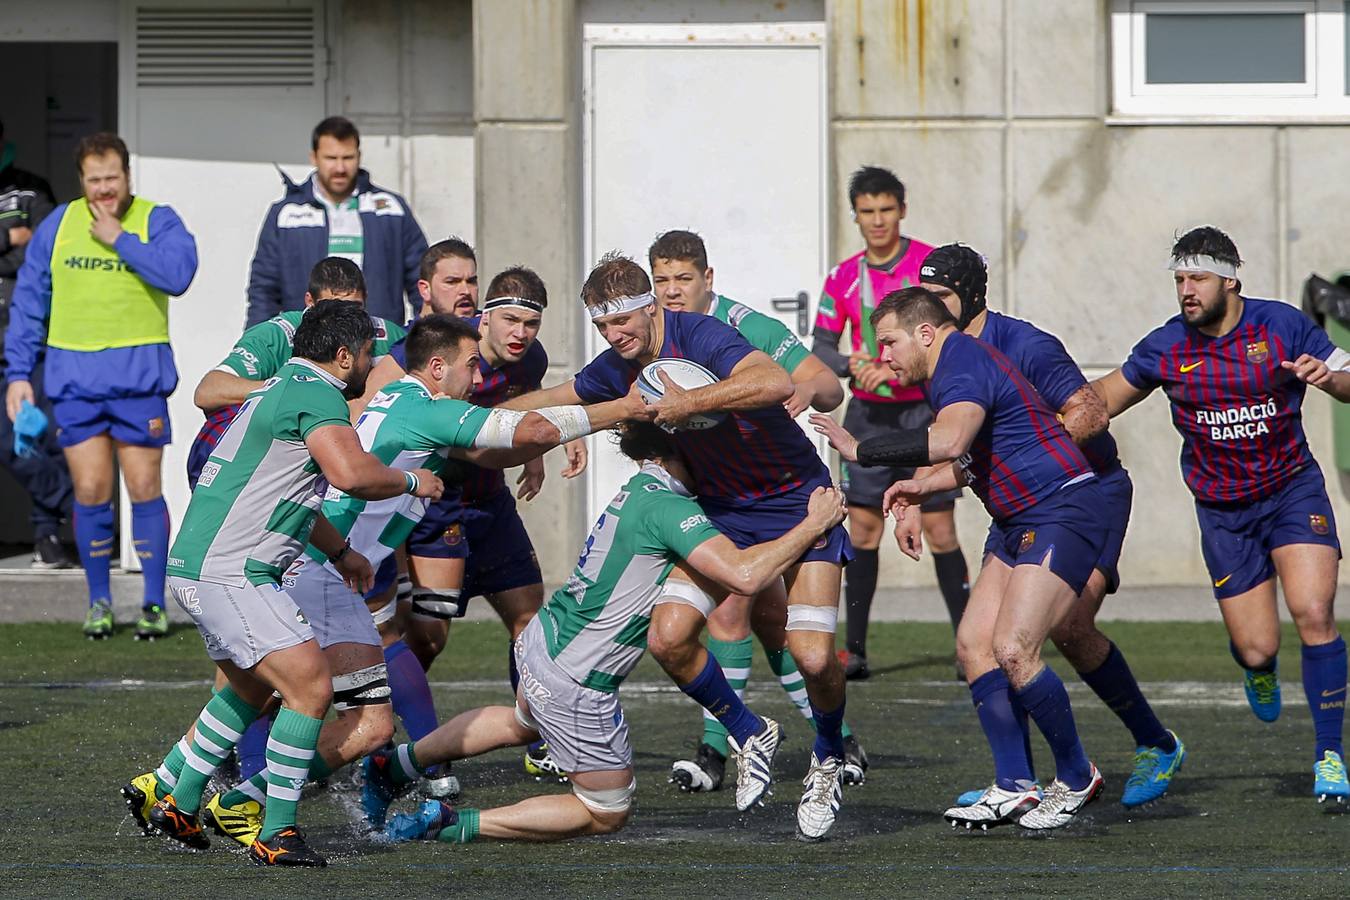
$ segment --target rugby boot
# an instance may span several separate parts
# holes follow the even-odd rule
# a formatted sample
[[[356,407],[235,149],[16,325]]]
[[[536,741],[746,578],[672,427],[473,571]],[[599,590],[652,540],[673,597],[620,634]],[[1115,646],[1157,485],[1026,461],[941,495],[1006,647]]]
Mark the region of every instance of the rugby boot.
[[[1255,672],[1251,670],[1244,670],[1244,690],[1251,709],[1258,719],[1268,723],[1277,720],[1281,712],[1281,690],[1278,678],[1278,666],[1276,662],[1270,672]]]
[[[960,828],[985,830],[1005,824],[1016,823],[1041,802],[1040,792],[1035,785],[1017,790],[1004,790],[996,784],[982,791],[965,793],[958,800],[958,805],[945,810],[944,819],[955,828]],[[960,803],[972,793],[978,795],[968,804]]]
[[[376,829],[384,826],[389,806],[395,799],[410,789],[411,784],[396,785],[389,771],[392,754],[388,751],[380,750],[367,756],[362,763],[364,777],[361,792],[361,806],[368,823]]]
[[[797,808],[797,838],[804,841],[817,841],[823,839],[833,827],[842,801],[842,760],[832,756],[821,761],[812,753],[810,769],[803,780],[804,791]]]
[[[83,633],[89,640],[99,640],[109,638],[114,632],[114,623],[111,602],[107,600],[100,600],[90,606],[83,627]]]
[[[457,817],[456,811],[448,804],[442,801],[431,800],[423,802],[415,814],[400,813],[391,818],[384,831],[385,837],[392,842],[404,842],[420,840],[435,840],[440,830],[456,823]]]
[[[119,790],[137,826],[148,833],[152,830],[148,820],[150,812],[158,799],[156,788],[159,781],[154,771],[139,774]]]
[[[1046,790],[1039,805],[1022,816],[1017,823],[1025,829],[1041,831],[1059,828],[1069,824],[1082,809],[1100,795],[1105,782],[1099,770],[1092,764],[1089,783],[1081,790],[1072,790],[1063,782],[1056,778]]]
[[[748,738],[742,747],[732,737],[727,738],[736,761],[737,779],[735,800],[737,810],[743,812],[757,805],[762,805],[765,797],[771,794],[772,766],[782,738],[781,728],[775,720],[764,717],[765,727],[763,731]]]
[[[257,801],[249,798],[234,806],[224,806],[221,802],[221,794],[216,794],[205,806],[202,816],[203,822],[219,836],[232,839],[246,847],[250,847],[257,838],[262,829],[264,813],[264,807]]]
[[[1170,754],[1157,747],[1136,747],[1133,772],[1127,781],[1121,800],[1122,805],[1128,808],[1137,807],[1161,798],[1168,790],[1174,776],[1179,772],[1186,757],[1185,745],[1173,732],[1169,731],[1175,743],[1175,748]]]
[[[254,864],[266,866],[301,867],[326,867],[326,860],[308,846],[298,828],[292,826],[286,828],[267,841],[254,840],[250,847],[248,856]]]
[[[868,758],[860,743],[855,735],[849,734],[844,739],[844,764],[842,777],[844,786],[859,786],[865,783],[867,770],[869,766]]]
[[[690,760],[677,760],[672,766],[669,782],[676,785],[682,792],[704,792],[720,790],[725,775],[726,757],[706,743],[701,743],[694,758]]]
[[[178,809],[171,794],[153,805],[148,814],[147,820],[154,830],[193,849],[207,849],[211,843],[202,830],[197,815],[193,813],[185,813]]]
[[[1334,751],[1328,750],[1314,766],[1315,779],[1313,793],[1321,804],[1330,800],[1337,804],[1345,804],[1350,797],[1350,783],[1347,779],[1346,767],[1340,755]]]
[[[163,606],[155,604],[143,609],[143,614],[137,624],[134,636],[135,640],[146,640],[153,641],[168,634],[169,622],[167,614]]]
[[[567,783],[567,777],[548,752],[548,745],[543,741],[529,746],[526,751],[523,762],[525,771],[537,781],[554,780],[560,783]]]

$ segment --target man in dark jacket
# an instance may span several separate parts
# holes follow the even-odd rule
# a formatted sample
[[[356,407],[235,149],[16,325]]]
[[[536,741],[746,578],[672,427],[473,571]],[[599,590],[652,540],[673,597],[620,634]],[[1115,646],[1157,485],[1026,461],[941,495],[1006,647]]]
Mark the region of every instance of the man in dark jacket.
[[[302,309],[309,272],[318,261],[331,255],[349,259],[362,268],[367,287],[367,307],[372,315],[396,322],[407,321],[405,294],[416,306],[420,259],[428,244],[404,197],[372,184],[367,172],[360,168],[359,132],[347,118],[329,117],[318,124],[311,135],[313,176],[297,185],[283,174],[287,194],[270,207],[261,229],[250,271],[246,328],[261,323],[283,311]]]

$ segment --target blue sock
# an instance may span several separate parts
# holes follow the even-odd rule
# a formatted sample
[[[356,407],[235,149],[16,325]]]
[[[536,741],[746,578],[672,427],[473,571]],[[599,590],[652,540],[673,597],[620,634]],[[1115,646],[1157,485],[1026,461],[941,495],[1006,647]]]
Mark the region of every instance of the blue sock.
[[[1130,730],[1136,745],[1159,748],[1169,754],[1176,749],[1174,739],[1161,723],[1144,697],[1125,659],[1117,646],[1111,643],[1109,655],[1098,668],[1088,673],[1079,673],[1081,678]]]
[[[1026,714],[1015,698],[1004,672],[997,668],[975,679],[969,687],[979,720],[993,755],[997,783],[1000,788],[1011,791],[1022,790],[1035,781],[1030,762],[1029,745],[1029,729],[1026,723]]]
[[[79,554],[84,570],[88,588],[90,605],[102,600],[110,601],[110,559],[113,551],[114,531],[114,511],[111,503],[88,506],[75,502],[73,506],[74,518],[74,532]]]
[[[705,666],[690,684],[681,685],[681,690],[714,715],[738,744],[742,744],[749,738],[763,731],[766,723],[747,708],[730,686],[720,666],[711,654],[705,654]]]
[[[413,741],[419,740],[437,728],[438,722],[433,700],[426,674],[417,658],[403,640],[399,640],[384,649],[388,681],[391,691],[391,700],[394,712],[400,719],[406,732]]]
[[[1303,687],[1311,711],[1316,737],[1316,757],[1319,761],[1328,749],[1344,757],[1342,740],[1347,680],[1347,651],[1344,639],[1339,636],[1334,641],[1319,645],[1302,645],[1302,671]]]
[[[236,746],[236,750],[241,780],[248,780],[266,768],[266,747],[271,726],[277,715],[275,710],[269,714],[255,719],[244,732],[243,736]]]
[[[147,608],[153,605],[163,606],[165,599],[166,568],[169,545],[170,516],[163,496],[151,500],[132,504],[132,526],[134,551],[140,560],[143,572],[144,592],[143,607]]]
[[[1031,741],[1031,732],[1029,715],[1019,699],[1009,685],[1007,691],[1011,706],[1022,735],[1023,744],[1028,770],[1035,782],[1035,767]]]
[[[842,761],[844,757],[844,743],[842,728],[844,718],[845,704],[841,703],[837,708],[831,711],[822,711],[812,701],[811,711],[816,730],[816,737],[813,749],[816,759],[822,761],[832,756]]]
[[[1091,780],[1091,766],[1077,733],[1069,699],[1063,683],[1053,670],[1046,665],[1017,695],[1049,745],[1056,762],[1056,777],[1074,791],[1085,789]]]

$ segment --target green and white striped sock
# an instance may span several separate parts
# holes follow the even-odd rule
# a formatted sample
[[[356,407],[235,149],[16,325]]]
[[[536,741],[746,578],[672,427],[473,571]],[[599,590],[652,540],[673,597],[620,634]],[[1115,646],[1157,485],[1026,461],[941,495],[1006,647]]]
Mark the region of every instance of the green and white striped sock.
[[[272,726],[266,747],[267,799],[264,823],[258,839],[267,841],[283,830],[296,824],[296,811],[303,786],[309,778],[310,767],[315,756],[322,720],[282,707]]]
[[[162,799],[172,793],[177,784],[186,760],[186,756],[189,751],[188,737],[184,735],[174,746],[159,767],[155,770],[156,782],[156,799]]]
[[[480,827],[480,810],[471,808],[462,808],[457,811],[457,820],[455,824],[442,829],[437,836],[437,841],[452,843],[468,843],[479,837]]]
[[[425,770],[417,761],[414,742],[409,742],[398,745],[394,753],[390,755],[388,773],[392,781],[397,785],[401,785],[418,780],[425,774]]]
[[[728,683],[738,697],[742,699],[748,681],[753,655],[753,642],[750,637],[736,641],[722,641],[709,637],[706,642],[708,651],[720,665]],[[716,718],[705,707],[703,711],[704,727],[702,743],[710,745],[725,757],[729,755],[728,732]]]
[[[195,813],[199,808],[202,795],[211,775],[238,741],[247,727],[260,712],[246,703],[227,685],[219,691],[204,707],[195,725],[193,736],[184,754],[184,761],[172,792],[176,806],[185,813]],[[166,758],[164,768],[170,772],[170,758]]]
[[[221,796],[221,806],[233,807],[246,800],[251,799],[265,806],[267,802],[268,775],[266,767],[249,779],[237,784]],[[311,762],[307,779],[311,782],[319,781],[331,775],[332,770],[320,753],[316,752]]]

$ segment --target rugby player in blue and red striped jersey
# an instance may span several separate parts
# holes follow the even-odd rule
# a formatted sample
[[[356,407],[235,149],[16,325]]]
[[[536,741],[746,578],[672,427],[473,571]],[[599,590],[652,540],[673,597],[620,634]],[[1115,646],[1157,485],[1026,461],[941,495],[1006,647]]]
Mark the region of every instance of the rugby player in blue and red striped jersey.
[[[1335,623],[1334,606],[1340,551],[1334,517],[1320,468],[1310,453],[1302,427],[1301,406],[1310,383],[1343,403],[1350,399],[1350,356],[1335,347],[1324,332],[1298,310],[1282,302],[1242,297],[1237,271],[1241,263],[1235,243],[1220,230],[1207,226],[1186,233],[1173,245],[1171,265],[1181,312],[1143,338],[1121,367],[1093,383],[1113,417],[1161,387],[1171,403],[1173,424],[1183,439],[1181,471],[1195,499],[1204,557],[1237,662],[1244,668],[1247,699],[1259,720],[1274,721],[1281,708],[1277,663],[1280,635],[1275,582],[1278,577],[1302,643],[1302,678],[1315,729],[1314,796],[1344,803],[1349,796],[1342,742],[1347,673],[1346,647]]]
[[[504,403],[505,408],[532,409],[563,402],[595,403],[626,395],[643,367],[657,358],[684,358],[704,366],[720,379],[717,383],[687,392],[667,380],[664,396],[653,405],[656,423],[674,428],[674,439],[693,476],[699,503],[715,526],[742,548],[775,538],[800,521],[813,489],[831,484],[830,473],[782,404],[794,394],[790,378],[767,354],[752,347],[734,328],[709,316],[659,309],[647,274],[631,259],[610,253],[591,271],[581,292],[587,315],[610,347],[567,383]],[[805,680],[818,735],[797,816],[799,836],[811,840],[822,839],[832,826],[842,797],[844,678],[834,646],[842,568],[852,554],[846,531],[836,525],[786,573],[788,647]],[[704,608],[665,602],[656,607],[649,634],[649,648],[674,681],[709,710],[735,696],[718,666],[697,640],[713,602],[710,597]],[[694,415],[725,411],[725,419],[713,429],[682,431],[677,428]],[[739,746],[751,739],[777,744],[777,725],[771,735],[731,735]]]
[[[1049,634],[1082,679],[1130,730],[1136,745],[1134,770],[1126,784],[1121,803],[1132,808],[1162,797],[1185,759],[1185,748],[1172,732],[1165,729],[1146,700],[1121,651],[1097,627],[1095,618],[1106,595],[1115,592],[1119,584],[1118,563],[1131,512],[1133,485],[1108,431],[1106,409],[1058,338],[1028,322],[987,309],[987,269],[983,257],[969,246],[954,244],[935,249],[921,264],[922,285],[941,298],[964,332],[1002,351],[1057,413],[1069,435],[1078,443],[1096,473],[1106,504],[1101,511],[1108,527],[1106,543],[1087,584],[1067,614]],[[1010,688],[992,653],[993,621],[983,596],[964,619],[957,649],[966,672],[983,673],[969,682],[976,705],[1011,702]],[[916,557],[921,548],[918,522],[911,516],[897,522],[897,537],[904,551]],[[1001,528],[991,525],[986,554],[997,554],[1001,541]],[[959,800],[957,805],[975,805],[983,791],[970,791]],[[1022,730],[1027,731],[1026,712],[1017,709]],[[975,810],[972,815],[983,816],[988,810]],[[976,594],[984,592],[977,581]]]
[[[846,460],[872,465],[925,467],[911,479],[897,482],[886,491],[883,507],[908,520],[926,496],[965,483],[971,487],[993,518],[996,541],[986,548],[985,564],[959,627],[958,642],[964,642],[975,618],[989,622],[987,642],[1015,697],[1044,735],[1056,759],[1056,779],[1038,800],[1020,726],[1005,689],[976,700],[980,718],[994,752],[997,780],[975,806],[947,811],[950,822],[987,826],[1012,821],[1036,830],[1062,827],[1101,792],[1104,779],[1082,749],[1064,684],[1041,659],[1041,647],[1052,625],[1063,619],[1094,572],[1109,530],[1099,511],[1107,504],[1091,465],[1047,404],[1009,358],[995,348],[958,331],[957,322],[939,298],[924,287],[910,287],[886,296],[872,315],[883,357],[902,384],[927,384],[935,417],[930,428],[903,429],[859,442],[828,416],[813,414],[812,421]],[[994,679],[980,680],[981,672],[969,672],[974,692]]]

